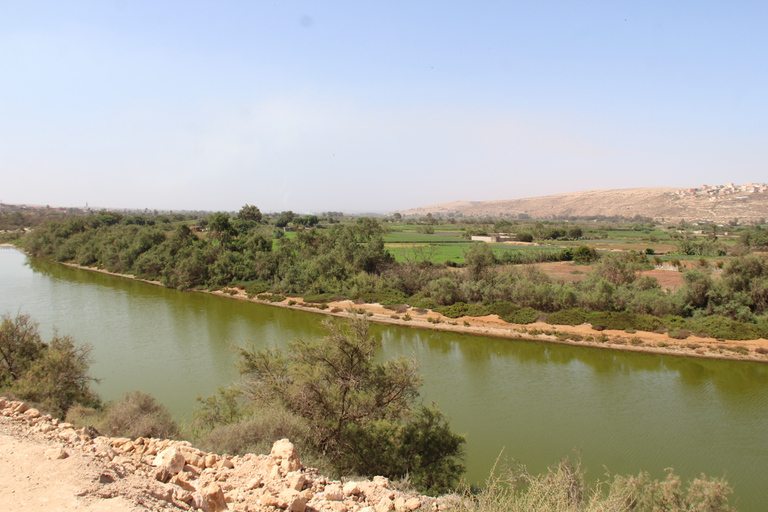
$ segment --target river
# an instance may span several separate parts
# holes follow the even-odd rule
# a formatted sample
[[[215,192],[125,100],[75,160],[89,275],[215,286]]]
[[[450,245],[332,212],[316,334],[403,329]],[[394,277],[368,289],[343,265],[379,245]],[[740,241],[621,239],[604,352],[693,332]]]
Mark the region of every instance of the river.
[[[648,470],[654,478],[663,478],[669,466],[686,479],[702,474],[727,478],[736,491],[731,499],[742,512],[764,510],[768,497],[768,364],[709,360],[623,352],[375,325],[372,331],[383,340],[382,359],[402,354],[416,358],[424,379],[422,398],[426,404],[433,401],[450,417],[453,429],[467,435],[468,480],[482,483],[500,453],[538,473],[564,457],[580,456],[589,478],[602,478],[606,472],[628,474]],[[33,316],[46,340],[55,330],[93,346],[91,374],[100,379],[97,390],[107,400],[118,398],[123,392],[137,388],[154,395],[180,420],[189,419],[197,396],[206,396],[235,379],[233,345],[281,346],[286,340],[323,335],[319,323],[323,316],[199,293],[187,293],[31,258],[16,250],[4,248],[0,250],[0,313],[14,315],[19,311]]]

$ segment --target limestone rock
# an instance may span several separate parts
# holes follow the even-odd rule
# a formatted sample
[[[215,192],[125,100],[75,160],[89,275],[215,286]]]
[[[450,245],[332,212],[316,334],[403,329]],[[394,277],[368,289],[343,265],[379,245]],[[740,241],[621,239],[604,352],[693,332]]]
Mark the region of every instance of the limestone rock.
[[[346,496],[351,496],[361,494],[361,490],[358,482],[347,482],[343,487],[343,494]]]
[[[306,507],[307,500],[305,496],[293,489],[286,489],[280,493],[280,497],[287,505],[286,509],[290,512],[304,512]]]
[[[202,498],[202,504],[201,509],[207,512],[219,512],[228,508],[223,491],[219,485],[214,483],[207,487],[200,493]]]
[[[40,412],[37,409],[33,408],[29,408],[31,409],[27,409],[24,413],[24,416],[29,419],[32,419],[37,418],[41,416]]]
[[[340,501],[343,499],[343,495],[341,487],[337,485],[330,485],[325,487],[324,496],[326,500],[331,501]]]
[[[287,482],[288,487],[297,491],[301,491],[306,483],[306,478],[303,474],[299,473],[294,473],[289,476]]]
[[[57,446],[50,449],[45,452],[46,457],[51,460],[56,460],[68,458],[68,454],[62,446]]]
[[[274,443],[270,455],[275,459],[280,460],[280,465],[284,472],[298,471],[301,467],[299,455],[293,444],[287,439],[282,439]]]
[[[375,512],[392,512],[395,508],[394,502],[388,498],[384,497],[376,504],[375,508]]]
[[[185,462],[184,456],[182,454],[177,448],[166,448],[157,455],[151,465],[158,467],[164,467],[172,474],[177,474],[184,468]]]
[[[419,498],[413,497],[414,498],[407,499],[405,502],[405,508],[410,511],[413,511],[418,509],[421,505],[421,501]]]

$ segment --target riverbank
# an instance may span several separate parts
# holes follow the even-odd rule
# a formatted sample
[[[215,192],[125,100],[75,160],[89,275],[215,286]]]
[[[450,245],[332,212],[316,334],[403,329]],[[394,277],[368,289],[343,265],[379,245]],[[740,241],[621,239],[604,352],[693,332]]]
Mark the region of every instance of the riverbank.
[[[206,293],[235,299],[345,318],[357,314],[365,314],[371,322],[376,323],[481,336],[626,351],[691,357],[768,363],[768,340],[763,339],[738,341],[707,338],[692,335],[684,339],[674,339],[667,334],[640,331],[630,332],[615,330],[595,330],[588,324],[574,326],[549,324],[545,322],[537,322],[529,324],[510,324],[493,315],[452,319],[434,311],[410,307],[400,314],[379,304],[358,304],[352,301],[329,302],[326,309],[320,309],[315,305],[306,305],[300,297],[287,297],[278,303],[248,297],[241,289],[226,289]]]
[[[302,297],[287,297],[275,302],[248,296],[242,289],[226,288],[221,290],[201,292],[238,300],[339,317],[347,317],[353,314],[365,314],[371,322],[421,329],[426,329],[480,336],[569,345],[594,348],[701,358],[743,361],[768,362],[768,340],[762,339],[741,341],[716,339],[691,335],[684,339],[671,338],[667,333],[646,332],[642,331],[630,332],[615,330],[595,330],[588,324],[574,326],[566,325],[556,325],[540,322],[523,325],[504,322],[496,315],[452,319],[430,310],[409,307],[393,310],[379,304],[360,304],[350,301],[331,302],[326,305],[304,303]],[[159,286],[164,286],[158,281],[139,279],[132,275],[116,273],[93,267],[86,267],[70,263],[62,263],[67,266],[135,280]],[[22,250],[9,243],[0,246]]]

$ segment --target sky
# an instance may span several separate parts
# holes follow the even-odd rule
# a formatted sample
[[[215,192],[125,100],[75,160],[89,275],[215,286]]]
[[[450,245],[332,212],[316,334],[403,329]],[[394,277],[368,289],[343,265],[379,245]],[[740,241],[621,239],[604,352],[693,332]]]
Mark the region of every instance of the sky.
[[[230,211],[252,203],[265,212],[388,212],[450,201],[512,199],[586,190],[640,187],[680,187],[768,181],[768,1],[468,1],[389,0],[385,1],[127,0],[68,1],[0,0],[0,202],[16,204],[152,209]]]

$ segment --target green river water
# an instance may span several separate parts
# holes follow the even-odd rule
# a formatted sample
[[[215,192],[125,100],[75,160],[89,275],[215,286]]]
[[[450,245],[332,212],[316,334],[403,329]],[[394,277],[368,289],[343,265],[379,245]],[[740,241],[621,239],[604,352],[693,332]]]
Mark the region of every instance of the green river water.
[[[537,473],[562,458],[579,454],[590,478],[601,478],[607,472],[626,474],[647,470],[656,478],[664,478],[664,469],[670,467],[686,479],[702,474],[726,477],[736,492],[730,498],[740,511],[760,511],[768,508],[768,365],[640,354],[524,341],[514,341],[378,325],[372,331],[383,340],[382,359],[402,354],[417,358],[424,381],[422,397],[425,402],[433,401],[450,417],[453,429],[467,435],[468,480],[482,483],[501,452]],[[235,378],[232,344],[279,345],[292,338],[321,336],[320,315],[249,303],[200,293],[186,293],[31,258],[16,250],[4,248],[0,250],[0,313],[14,315],[18,312],[32,314],[46,339],[56,330],[94,346],[91,374],[101,380],[96,389],[108,401],[128,390],[139,389],[152,394],[180,419],[189,418],[197,396],[208,396]]]

